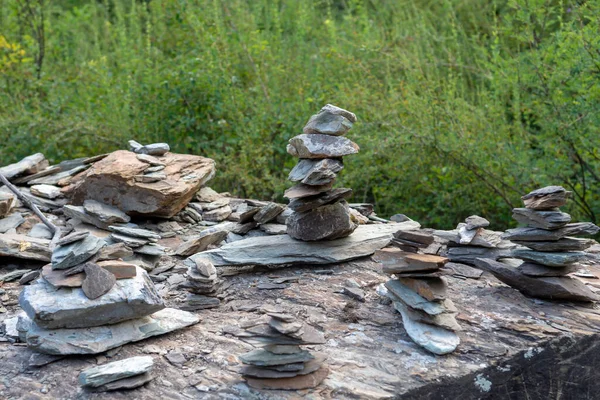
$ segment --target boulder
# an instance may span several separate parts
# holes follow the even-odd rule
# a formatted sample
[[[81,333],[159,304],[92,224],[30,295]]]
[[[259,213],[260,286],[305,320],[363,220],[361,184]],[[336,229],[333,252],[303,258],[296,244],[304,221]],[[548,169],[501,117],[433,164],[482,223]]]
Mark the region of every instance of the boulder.
[[[192,313],[172,308],[166,308],[151,315],[114,324],[88,328],[68,329],[45,329],[32,322],[27,330],[26,339],[28,346],[33,350],[41,353],[59,355],[82,354],[98,354],[125,344],[142,340],[163,334],[195,324],[199,322],[199,318]]]
[[[288,153],[298,158],[318,159],[333,158],[337,158],[358,153],[359,149],[358,145],[346,138],[320,134],[302,134],[290,139],[287,148]]]
[[[81,328],[113,324],[130,319],[144,317],[165,307],[162,299],[157,292],[147,273],[142,269],[138,267],[135,278],[118,280],[110,291],[104,295],[94,300],[87,298],[82,289],[78,288],[63,288],[57,289],[43,279],[38,280],[35,284],[27,286],[20,295],[19,302],[21,306],[35,323],[42,328],[50,329],[65,328]]]
[[[82,175],[69,191],[69,195],[75,204],[81,204],[87,199],[95,200],[101,203],[111,205],[132,216],[136,215],[166,217],[172,217],[184,208],[200,188],[215,175],[215,164],[213,160],[199,156],[169,153],[159,158],[165,165],[164,173],[167,179],[154,183],[145,183],[137,182],[134,177],[142,174],[149,164],[138,159],[135,153],[127,151],[115,151],[102,160],[96,163],[86,172]]]
[[[348,204],[344,201],[340,201],[333,204],[325,205],[309,211],[301,213],[297,212],[287,219],[287,231],[288,235],[296,239],[306,241],[332,240],[345,237],[351,235],[358,226],[351,221]]]

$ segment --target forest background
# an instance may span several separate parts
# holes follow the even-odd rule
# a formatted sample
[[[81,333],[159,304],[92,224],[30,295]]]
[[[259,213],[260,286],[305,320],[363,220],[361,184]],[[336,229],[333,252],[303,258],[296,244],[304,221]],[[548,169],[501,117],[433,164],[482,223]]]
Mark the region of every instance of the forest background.
[[[0,0],[0,166],[41,151],[53,162],[126,148],[129,138],[143,143],[168,142],[173,151],[209,156],[218,162],[218,173],[211,187],[240,196],[282,201],[287,175],[297,161],[284,150],[288,139],[300,133],[306,120],[328,102],[355,112],[359,119],[348,136],[362,147],[359,155],[348,157],[337,185],[354,188],[353,202],[373,202],[381,217],[401,212],[430,227],[451,228],[470,214],[485,216],[497,231],[511,226],[511,208],[520,206],[520,196],[542,185],[559,184],[574,192],[573,201],[564,209],[578,220],[600,221],[600,1],[516,0],[123,0]]]

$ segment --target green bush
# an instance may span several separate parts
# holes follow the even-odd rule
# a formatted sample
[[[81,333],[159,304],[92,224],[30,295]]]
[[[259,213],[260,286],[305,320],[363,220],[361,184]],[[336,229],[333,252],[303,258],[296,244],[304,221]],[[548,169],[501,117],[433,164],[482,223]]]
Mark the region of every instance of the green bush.
[[[124,148],[131,137],[142,142],[167,141],[174,151],[198,154],[216,159],[219,172],[211,186],[240,196],[282,200],[282,191],[291,184],[285,178],[296,161],[284,151],[288,139],[300,132],[307,119],[327,102],[355,111],[359,119],[349,136],[361,146],[361,154],[348,158],[338,184],[354,188],[354,202],[373,202],[382,216],[402,212],[431,227],[450,228],[473,212],[489,218],[498,230],[511,224],[510,209],[520,204],[519,196],[541,185],[560,184],[575,192],[574,201],[567,209],[576,218],[596,221],[600,210],[600,138],[599,131],[600,83],[600,5],[596,2],[521,0],[486,2],[471,0],[250,0],[60,1],[46,2],[5,0],[0,3],[0,161],[2,165],[41,150],[54,162]],[[43,46],[39,27],[44,26]]]

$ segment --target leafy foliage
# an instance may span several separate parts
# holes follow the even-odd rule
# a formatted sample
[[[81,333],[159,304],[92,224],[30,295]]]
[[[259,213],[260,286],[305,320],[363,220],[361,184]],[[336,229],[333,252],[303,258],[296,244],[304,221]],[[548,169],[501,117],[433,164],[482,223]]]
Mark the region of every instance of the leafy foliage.
[[[520,204],[519,195],[546,184],[562,184],[573,190],[575,200],[568,209],[577,218],[596,221],[600,212],[600,34],[600,4],[588,1],[518,0],[484,2],[472,0],[213,0],[145,1],[123,0],[34,2],[22,0],[4,0],[0,2],[0,161],[4,164],[41,150],[54,161],[121,149],[131,137],[141,142],[167,141],[175,151],[199,154],[217,159],[219,172],[212,186],[242,196],[281,199],[288,173],[296,161],[284,151],[287,140],[300,132],[307,119],[327,102],[355,111],[359,119],[349,136],[361,146],[361,154],[348,158],[339,183],[354,188],[354,202],[374,202],[380,214],[404,213],[428,225],[449,228],[473,212],[489,218],[498,230],[510,224],[510,208]],[[39,62],[41,36],[45,53],[40,69]],[[40,22],[46,35],[40,36]]]

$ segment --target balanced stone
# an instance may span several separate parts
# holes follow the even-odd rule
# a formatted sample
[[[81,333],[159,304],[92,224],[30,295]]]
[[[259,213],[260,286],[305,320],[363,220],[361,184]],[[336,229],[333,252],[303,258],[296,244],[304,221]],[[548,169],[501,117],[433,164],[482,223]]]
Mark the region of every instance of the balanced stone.
[[[387,294],[392,301],[395,309],[400,313],[405,312],[409,318],[413,321],[446,329],[454,332],[461,331],[462,329],[456,320],[453,313],[445,313],[434,315],[433,316],[421,311],[413,309],[405,304],[391,293],[389,291]]]
[[[136,158],[141,161],[149,164],[153,166],[165,166],[165,164],[157,158],[153,156],[145,154],[138,154],[137,153]]]
[[[134,237],[152,240],[157,240],[162,239],[160,235],[152,231],[143,229],[135,228],[131,228],[123,226],[109,226],[109,230],[120,234]]]
[[[289,181],[298,182],[309,185],[321,185],[328,184],[334,181],[337,175],[344,167],[341,159],[329,159],[301,159],[295,167],[293,168],[288,177]]]
[[[397,280],[391,280],[385,283],[386,288],[408,306],[414,309],[423,311],[430,315],[436,315],[448,312],[448,309],[441,303],[429,301]]]
[[[170,146],[166,143],[155,143],[151,144],[145,145],[140,148],[137,148],[133,151],[138,154],[145,154],[155,156],[162,156],[170,150]]]
[[[588,222],[584,222],[580,223],[570,223],[561,228],[553,230],[548,230],[536,228],[517,228],[507,230],[502,236],[502,238],[507,240],[538,241],[556,241],[567,236],[590,235],[595,235],[600,232],[600,228],[592,223]]]
[[[79,382],[81,386],[97,387],[122,379],[149,372],[154,367],[154,362],[152,356],[139,356],[109,363],[99,366],[87,369],[81,372],[79,376]]]
[[[433,255],[425,254],[407,254],[404,258],[407,263],[412,266],[417,267],[421,267],[424,269],[430,269],[435,267],[440,268],[444,266],[449,260],[447,258]]]
[[[105,270],[113,274],[116,279],[123,279],[132,278],[137,275],[137,269],[136,265],[124,261],[116,260],[108,260],[104,261],[98,261],[96,264]]]
[[[308,134],[321,134],[339,136],[344,135],[352,128],[353,124],[345,116],[338,114],[334,114],[327,112],[320,112],[311,117],[303,129],[303,133]]]
[[[94,200],[84,200],[83,206],[87,214],[91,215],[97,218],[101,221],[108,224],[121,223],[128,223],[131,218],[126,214],[117,208],[109,205],[104,204]]]
[[[202,216],[205,221],[220,222],[226,220],[233,212],[230,206],[226,205],[226,206],[222,207],[203,213]]]
[[[349,209],[348,205],[344,200],[330,205],[325,205],[310,211],[300,213],[296,212],[289,217],[287,221],[287,231],[288,235],[295,239],[306,241],[331,240],[346,237],[353,233],[358,226],[351,221]]]
[[[358,153],[359,149],[358,145],[346,138],[319,134],[302,134],[290,139],[287,148],[288,153],[296,157],[314,159],[335,158]]]
[[[146,239],[133,237],[131,236],[119,234],[114,232],[109,235],[110,239],[115,242],[121,243],[126,246],[131,248],[135,248],[142,247],[150,242]]]
[[[71,243],[63,246],[59,246],[54,249],[52,256],[52,269],[66,269],[84,262],[96,254],[106,243],[104,240],[93,235],[89,235],[82,240]]]
[[[303,351],[291,354],[275,354],[263,349],[257,349],[238,357],[243,363],[258,366],[271,366],[305,362],[312,360],[314,357],[307,351]]]
[[[82,292],[90,299],[96,299],[110,291],[116,282],[115,275],[94,263],[86,263],[84,267],[85,274],[85,278],[82,284]]]
[[[167,308],[151,315],[114,324],[87,328],[69,329],[45,329],[32,322],[27,330],[26,339],[28,345],[32,350],[48,354],[64,355],[73,354],[98,354],[125,344],[142,340],[167,333],[199,322],[199,318],[192,313],[172,308]]]
[[[190,256],[199,252],[205,251],[210,245],[219,243],[227,237],[229,231],[217,228],[207,228],[198,235],[183,243],[176,249],[175,254],[182,256]]]
[[[124,243],[119,242],[103,247],[97,254],[97,261],[110,260],[114,260],[123,258],[127,258],[133,256],[133,252],[131,248],[125,245]]]
[[[274,203],[270,203],[260,209],[253,217],[254,221],[260,224],[264,224],[269,222],[277,217],[284,209],[281,205]]]
[[[72,243],[80,241],[84,239],[90,235],[90,231],[77,231],[79,232],[74,232],[61,238],[56,244],[58,246],[65,246]]]
[[[320,194],[306,197],[292,199],[289,204],[288,207],[294,211],[299,212],[304,212],[312,210],[324,205],[336,202],[340,200],[348,198],[352,195],[352,189],[346,188],[338,188],[329,190]]]
[[[94,300],[88,299],[80,288],[71,289],[67,288],[57,289],[44,280],[38,280],[35,284],[27,286],[20,295],[19,302],[30,318],[39,326],[46,329],[69,328],[82,328],[117,323],[129,319],[143,317],[164,308],[163,301],[156,291],[155,287],[145,271],[138,267],[136,276],[131,279],[118,280],[111,291]]]
[[[30,187],[31,194],[41,197],[49,199],[55,199],[63,195],[62,194],[59,188],[55,186],[51,185],[43,184],[38,185],[34,185]]]
[[[548,186],[543,188],[535,190],[526,195],[522,196],[521,198],[527,208],[539,210],[546,210],[564,206],[571,194],[571,192],[567,191],[561,186]]]
[[[20,161],[16,163],[5,166],[0,168],[0,174],[7,178],[9,180],[14,180],[12,179],[24,175],[29,175],[34,174],[41,171],[49,165],[47,161],[42,153],[38,153],[26,157]]]
[[[247,377],[246,379],[248,386],[257,389],[286,390],[300,390],[314,388],[318,386],[329,374],[329,369],[326,367],[321,367],[314,372],[304,375],[300,375],[289,378],[265,379]]]
[[[515,208],[512,215],[513,219],[530,227],[544,229],[549,229],[551,230],[563,227],[571,221],[571,216],[566,213],[558,211],[540,211],[527,208]]]
[[[292,199],[304,198],[312,196],[316,196],[324,192],[327,192],[331,190],[332,185],[331,183],[325,185],[313,186],[302,184],[297,184],[292,187],[287,189],[284,193],[284,197],[294,200]]]
[[[514,257],[552,267],[562,267],[586,260],[588,257],[587,253],[583,252],[542,252],[525,249],[516,249],[512,251]]]
[[[475,215],[471,216],[470,216],[465,219],[466,227],[467,230],[472,230],[489,226],[490,222],[486,219],[482,217]]]
[[[518,270],[525,275],[536,277],[548,277],[563,276],[578,270],[577,266],[573,265],[562,267],[550,267],[530,262],[526,262],[517,267]]]
[[[64,205],[62,209],[65,216],[79,220],[84,223],[92,225],[104,230],[108,229],[109,224],[101,221],[97,218],[89,214],[85,210],[83,206]]]
[[[407,278],[401,278],[399,280],[402,284],[409,288],[427,300],[434,301],[444,300],[447,296],[447,286],[446,281],[442,278],[421,279]]]
[[[555,241],[534,241],[516,240],[512,240],[513,243],[527,247],[537,251],[550,252],[573,251],[581,251],[586,249],[595,244],[595,241],[590,239],[582,239],[570,237],[566,237]]]
[[[271,368],[257,367],[249,365],[243,367],[240,373],[247,377],[265,378],[270,379],[295,377],[301,375],[306,375],[316,371],[321,368],[322,365],[326,358],[326,356],[322,354],[315,354],[313,359],[302,364],[303,368],[299,370],[287,372],[283,371],[279,371]]]
[[[147,383],[154,379],[154,375],[150,373],[141,374],[111,382],[105,384],[94,388],[87,388],[92,392],[103,392],[119,390],[128,390],[136,388],[142,386]]]

